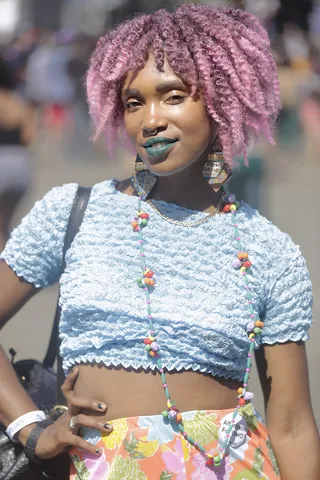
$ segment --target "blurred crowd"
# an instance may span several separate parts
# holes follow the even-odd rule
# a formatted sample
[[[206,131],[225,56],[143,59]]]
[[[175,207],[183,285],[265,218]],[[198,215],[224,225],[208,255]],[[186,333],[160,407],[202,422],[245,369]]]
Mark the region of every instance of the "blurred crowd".
[[[86,108],[83,79],[89,56],[98,38],[71,27],[55,31],[34,25],[22,31],[18,30],[10,42],[0,44],[0,251],[8,235],[11,219],[17,205],[29,187],[31,181],[32,171],[28,146],[34,141],[37,131],[44,130],[51,132],[71,132],[79,127],[89,135],[90,127]],[[234,0],[230,2],[205,2],[221,4],[231,3],[240,8],[245,8],[259,17],[269,31],[275,58],[279,66],[283,107],[278,126],[278,144],[289,148],[302,138],[307,138],[313,155],[320,151],[320,50],[320,0]],[[261,184],[264,173],[264,156],[263,149],[252,151],[249,170],[241,165],[234,176],[232,188],[238,196],[242,197],[254,206],[263,209],[261,197]],[[123,8],[123,17],[128,12]]]

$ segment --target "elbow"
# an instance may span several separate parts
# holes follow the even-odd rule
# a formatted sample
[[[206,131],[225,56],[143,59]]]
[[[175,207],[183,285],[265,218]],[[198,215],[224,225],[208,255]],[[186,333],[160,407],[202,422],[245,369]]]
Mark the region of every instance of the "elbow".
[[[308,412],[301,411],[299,412],[285,414],[280,417],[272,419],[272,421],[267,422],[267,426],[270,436],[273,441],[285,442],[289,440],[291,443],[295,438],[295,440],[309,437],[315,439],[319,439],[319,436],[314,417],[312,412]]]

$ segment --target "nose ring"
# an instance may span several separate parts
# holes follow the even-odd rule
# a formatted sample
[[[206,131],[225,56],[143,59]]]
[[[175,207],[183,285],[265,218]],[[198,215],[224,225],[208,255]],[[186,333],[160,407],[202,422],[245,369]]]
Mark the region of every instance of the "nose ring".
[[[157,131],[157,129],[152,130],[148,129],[145,129],[145,131],[146,131],[151,135],[156,135]]]

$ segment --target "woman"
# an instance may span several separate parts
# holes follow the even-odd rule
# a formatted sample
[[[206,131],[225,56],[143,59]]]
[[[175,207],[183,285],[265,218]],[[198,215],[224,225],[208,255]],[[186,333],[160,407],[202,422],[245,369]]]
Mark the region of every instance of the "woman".
[[[134,179],[105,181],[94,186],[80,231],[69,250],[65,272],[60,272],[63,239],[77,184],[54,188],[34,207],[21,226],[16,229],[3,252],[1,314],[3,322],[36,291],[61,279],[61,353],[67,378],[63,388],[70,409],[54,425],[25,426],[17,432],[17,439],[25,445],[32,430],[34,451],[37,459],[52,458],[68,446],[73,463],[70,478],[111,479],[274,479],[291,480],[319,478],[319,438],[311,409],[304,342],[311,322],[311,286],[304,259],[292,240],[246,204],[238,204],[232,194],[225,195],[222,186],[228,179],[234,154],[245,151],[251,139],[263,134],[272,142],[272,129],[279,109],[278,82],[266,32],[254,17],[242,11],[187,4],[170,13],[164,10],[127,21],[101,39],[92,57],[87,78],[89,104],[98,132],[106,131],[109,145],[114,146],[118,140],[132,145],[137,156]],[[1,421],[7,425],[35,407],[19,386],[3,355],[0,399]],[[255,350],[266,402],[267,428],[252,406],[248,379]]]
[[[8,238],[10,225],[13,215],[20,201],[26,192],[31,182],[31,171],[30,156],[26,147],[31,143],[34,134],[33,111],[13,92],[16,86],[15,81],[8,66],[4,60],[0,56],[0,169],[1,173],[0,178],[0,251],[3,249]]]

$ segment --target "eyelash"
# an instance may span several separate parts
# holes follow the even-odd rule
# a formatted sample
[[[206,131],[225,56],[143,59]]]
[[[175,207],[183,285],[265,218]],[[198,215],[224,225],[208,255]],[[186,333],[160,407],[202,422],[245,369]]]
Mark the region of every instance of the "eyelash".
[[[179,95],[173,95],[166,100],[166,101],[171,100],[173,100],[174,104],[177,104],[184,100],[186,97]],[[140,103],[141,102],[135,101],[131,101],[126,103],[125,108],[129,109],[133,109],[139,107]],[[172,99],[176,99],[174,100]]]
[[[136,107],[139,106],[139,102],[137,101],[130,101],[132,102],[127,102],[125,106],[125,108],[130,108],[128,109],[132,108],[131,109]]]
[[[167,100],[177,99],[178,101],[174,103],[180,103],[180,101],[183,101],[186,97],[179,95],[173,95]]]

